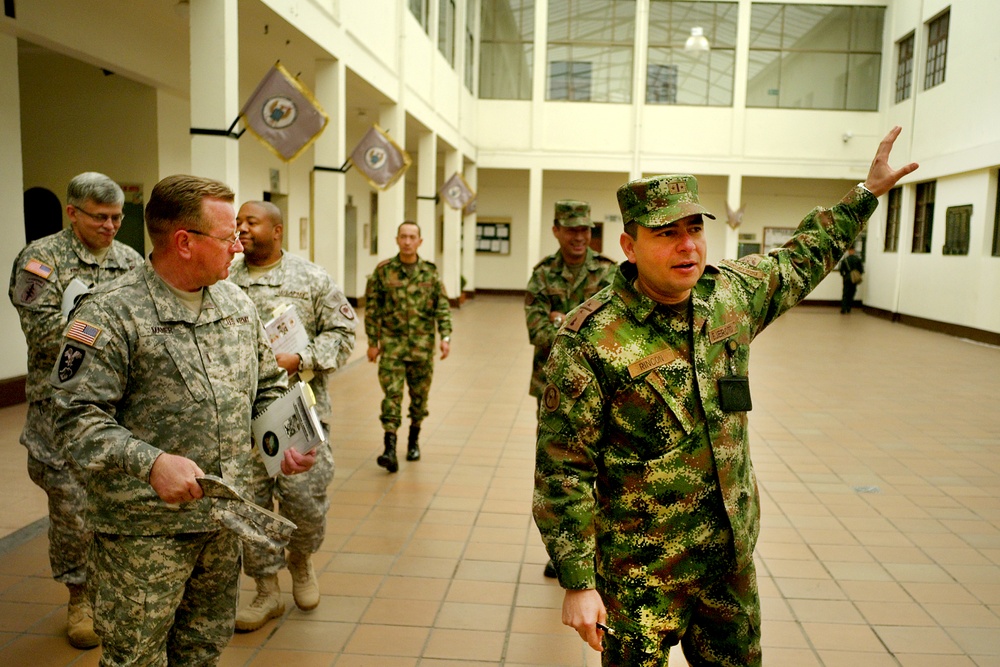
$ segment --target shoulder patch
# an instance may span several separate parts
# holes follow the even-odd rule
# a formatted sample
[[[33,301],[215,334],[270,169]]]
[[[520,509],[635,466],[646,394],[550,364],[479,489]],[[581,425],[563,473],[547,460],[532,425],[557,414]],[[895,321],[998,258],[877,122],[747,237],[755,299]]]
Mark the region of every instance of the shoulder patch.
[[[66,344],[62,349],[55,372],[57,378],[60,383],[66,383],[75,377],[82,367],[84,363],[92,352],[80,347],[70,344]]]
[[[726,259],[719,263],[742,274],[762,280],[766,277],[764,272],[733,260]]]
[[[33,258],[28,261],[24,267],[25,271],[32,273],[44,279],[48,280],[54,269],[51,267],[43,263],[39,260]]]
[[[339,311],[346,319],[351,320],[355,320],[355,313],[352,307],[347,303],[345,303],[340,306]]]
[[[386,265],[392,261],[392,258],[391,258],[383,260],[376,265],[376,268],[380,268]]]
[[[93,347],[102,332],[102,329],[86,322],[82,320],[76,319],[69,326],[66,331],[65,336],[69,338]]]
[[[26,271],[18,271],[13,294],[14,305],[28,306],[31,305],[40,298],[47,287],[48,281],[36,274]]]
[[[585,302],[576,310],[571,318],[565,325],[566,328],[577,333],[588,318],[594,313],[604,306],[605,302],[592,297]]]

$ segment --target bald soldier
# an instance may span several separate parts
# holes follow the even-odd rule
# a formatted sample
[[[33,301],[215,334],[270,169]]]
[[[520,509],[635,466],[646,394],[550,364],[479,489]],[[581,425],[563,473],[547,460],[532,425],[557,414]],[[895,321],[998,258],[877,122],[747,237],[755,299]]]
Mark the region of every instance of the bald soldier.
[[[780,315],[804,298],[832,269],[863,228],[882,195],[918,166],[912,163],[894,171],[887,162],[900,128],[896,127],[881,142],[866,179],[831,208],[816,208],[803,219],[791,241],[767,254],[723,261],[719,267],[706,266],[705,218],[714,218],[699,202],[697,180],[689,175],[666,175],[629,182],[617,190],[625,228],[620,240],[626,258],[612,284],[573,312],[556,338],[547,366],[537,443],[533,514],[565,592],[561,619],[602,654],[606,666],[666,667],[670,647],[679,641],[690,665],[761,666],[759,599],[752,555],[759,531],[759,499],[749,451],[746,414],[751,408],[748,374],[750,341]]]
[[[545,258],[535,266],[528,283],[525,304],[525,314],[530,343],[534,346],[533,367],[529,393],[540,401],[545,384],[543,370],[557,332],[568,313],[609,284],[616,265],[613,261],[594,252],[590,247],[593,225],[590,215],[590,206],[587,202],[572,200],[560,200],[556,202],[552,232],[559,245],[558,251]],[[555,578],[556,572],[550,560],[544,568],[545,577]]]
[[[346,362],[355,346],[356,315],[341,289],[322,267],[281,249],[284,229],[281,211],[272,202],[244,202],[236,217],[244,254],[231,268],[230,277],[254,302],[262,320],[266,322],[283,309],[293,306],[309,338],[308,345],[296,353],[276,353],[276,360],[293,381],[308,381],[317,401],[317,411],[328,434],[332,413],[327,383],[332,373]],[[277,501],[280,513],[297,525],[288,546],[288,555],[248,545],[244,551],[244,570],[255,579],[257,594],[251,604],[237,612],[236,629],[244,632],[259,629],[269,620],[285,613],[276,574],[287,564],[292,578],[293,600],[299,609],[308,612],[320,604],[319,588],[311,557],[323,543],[329,506],[327,488],[334,476],[334,462],[330,442],[317,446],[315,466],[307,473],[290,477],[282,475],[271,478],[259,457],[255,459],[254,502],[271,510]]]

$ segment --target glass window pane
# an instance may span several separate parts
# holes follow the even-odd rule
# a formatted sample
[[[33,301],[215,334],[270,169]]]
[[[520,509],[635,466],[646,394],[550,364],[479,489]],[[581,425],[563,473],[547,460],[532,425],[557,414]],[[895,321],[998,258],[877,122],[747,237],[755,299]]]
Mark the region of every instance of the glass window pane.
[[[818,5],[785,5],[782,44],[785,49],[820,51],[847,51],[848,41],[850,31],[851,7],[837,7]]]
[[[776,49],[781,47],[783,6],[779,5],[753,3],[751,9],[750,49]]]
[[[880,76],[881,59],[878,55],[868,54],[853,54],[848,56],[848,73],[847,108],[854,110],[871,111],[877,110]]]
[[[819,109],[845,109],[847,75],[847,54],[831,53],[790,53],[782,58],[779,103],[780,108]]]
[[[484,99],[531,99],[534,15],[534,0],[482,0],[481,10],[480,79],[480,97]]]
[[[735,52],[731,50],[713,50],[711,53],[707,104],[713,106],[731,106],[733,102],[733,88],[735,65]]]
[[[855,51],[881,52],[881,46],[883,38],[884,9],[879,7],[855,7],[853,12],[854,16],[852,20],[850,50]]]
[[[747,107],[770,108],[778,107],[780,72],[780,52],[758,50],[749,52],[748,74]]]

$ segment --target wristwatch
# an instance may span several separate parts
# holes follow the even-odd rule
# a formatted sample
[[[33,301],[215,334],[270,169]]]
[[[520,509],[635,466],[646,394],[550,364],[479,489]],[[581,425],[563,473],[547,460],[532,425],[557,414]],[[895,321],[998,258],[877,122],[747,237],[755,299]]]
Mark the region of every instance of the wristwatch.
[[[553,320],[553,324],[555,325],[556,328],[560,328],[564,321],[564,317],[560,315]]]
[[[446,336],[442,337],[442,342],[445,342],[450,343],[450,336]]]

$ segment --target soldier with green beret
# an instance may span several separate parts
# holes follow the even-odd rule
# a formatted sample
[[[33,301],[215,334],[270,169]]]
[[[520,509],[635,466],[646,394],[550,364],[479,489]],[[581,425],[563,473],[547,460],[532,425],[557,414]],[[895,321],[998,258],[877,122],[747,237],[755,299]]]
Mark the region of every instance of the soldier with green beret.
[[[144,214],[153,249],[145,263],[120,279],[102,285],[82,301],[65,331],[50,382],[54,385],[57,425],[77,463],[87,471],[88,518],[94,533],[90,564],[95,629],[104,645],[100,665],[216,664],[234,632],[241,548],[237,534],[218,525],[210,498],[205,498],[198,477],[215,475],[245,498],[252,497],[253,458],[259,456],[251,445],[250,418],[287,390],[287,374],[278,366],[252,300],[226,279],[233,256],[242,250],[236,225],[232,191],[219,181],[181,174],[163,179],[153,189]],[[285,475],[308,471],[316,457],[289,449],[281,465]]]
[[[616,266],[614,261],[594,252],[590,247],[593,225],[590,215],[590,206],[587,202],[565,199],[555,202],[555,214],[552,232],[559,244],[559,250],[536,264],[527,285],[525,304],[525,313],[530,343],[534,346],[533,368],[529,393],[540,401],[545,384],[543,370],[557,332],[568,313],[609,284]],[[550,560],[544,571],[546,576],[554,578],[556,572]]]
[[[752,555],[759,531],[759,498],[749,452],[747,414],[751,406],[748,376],[750,341],[780,315],[804,298],[830,271],[876,208],[878,198],[918,166],[912,163],[893,171],[887,160],[900,128],[896,127],[882,140],[866,179],[831,208],[816,208],[804,218],[790,242],[770,253],[723,261],[719,267],[706,266],[704,219],[713,217],[699,202],[696,178],[688,175],[659,176],[625,183],[617,193],[625,227],[620,242],[627,258],[609,286],[571,313],[556,339],[545,370],[536,455],[534,516],[565,593],[561,619],[602,655],[603,665],[665,667],[670,646],[680,642],[690,665],[761,665],[759,599]]]
[[[47,493],[49,512],[49,561],[54,578],[68,587],[70,597],[67,616],[67,637],[75,648],[92,648],[100,643],[93,629],[93,617],[87,589],[87,554],[92,537],[85,521],[86,498],[84,472],[73,463],[53,425],[52,388],[47,380],[59,351],[61,335],[74,299],[93,287],[120,277],[143,263],[142,254],[114,239],[123,221],[124,192],[119,185],[103,173],[87,172],[75,176],[68,185],[66,211],[71,226],[27,245],[15,260],[8,294],[18,312],[28,348],[26,391],[29,406],[20,441],[28,450],[28,470],[31,480]]]
[[[422,422],[428,413],[427,404],[433,372],[435,329],[440,336],[441,360],[449,355],[452,326],[449,300],[434,264],[419,257],[417,251],[422,242],[420,227],[415,222],[405,221],[398,226],[396,241],[400,251],[397,255],[378,264],[366,284],[365,329],[368,340],[367,360],[378,363],[378,378],[384,393],[380,418],[384,432],[384,451],[377,459],[377,464],[392,473],[398,472],[398,459],[396,454],[397,430],[401,424],[404,381],[409,387],[409,429],[406,458],[410,461],[420,460],[419,437]]]

